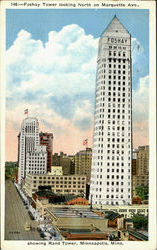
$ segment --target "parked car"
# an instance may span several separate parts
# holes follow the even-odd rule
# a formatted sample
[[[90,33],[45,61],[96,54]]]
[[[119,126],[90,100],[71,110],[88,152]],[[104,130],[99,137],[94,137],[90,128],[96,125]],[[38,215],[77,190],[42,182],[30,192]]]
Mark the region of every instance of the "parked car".
[[[52,238],[51,234],[47,232],[44,232],[44,236],[45,234],[44,239],[49,240],[53,239]]]
[[[41,231],[40,233],[40,237],[43,238],[45,237],[44,232]]]
[[[31,225],[28,223],[26,223],[24,227],[26,231],[30,231],[31,229]]]
[[[34,220],[34,217],[30,211],[28,211],[28,213],[31,219]]]

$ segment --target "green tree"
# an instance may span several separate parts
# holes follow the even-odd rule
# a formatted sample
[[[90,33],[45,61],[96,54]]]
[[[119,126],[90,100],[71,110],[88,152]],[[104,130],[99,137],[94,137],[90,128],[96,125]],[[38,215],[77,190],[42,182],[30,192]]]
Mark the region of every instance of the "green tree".
[[[143,200],[147,200],[148,198],[149,190],[148,186],[141,185],[141,186],[136,187],[136,192],[138,196],[139,197]]]
[[[141,215],[135,214],[137,215],[134,215],[132,219],[133,219],[134,228],[137,229],[143,229],[147,230],[148,228],[148,218],[142,215]]]
[[[6,162],[5,165],[5,177],[6,179],[13,178],[15,173],[15,171],[17,168],[17,162]]]

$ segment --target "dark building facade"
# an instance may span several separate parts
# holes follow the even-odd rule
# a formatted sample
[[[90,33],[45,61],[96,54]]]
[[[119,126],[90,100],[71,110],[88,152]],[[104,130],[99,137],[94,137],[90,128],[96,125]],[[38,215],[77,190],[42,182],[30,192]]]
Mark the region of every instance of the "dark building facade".
[[[47,171],[50,172],[51,170],[52,162],[53,146],[53,134],[51,133],[46,133],[40,132],[40,144],[46,146],[47,154]]]
[[[132,168],[132,183],[133,197],[135,197],[137,196],[136,191],[136,187],[141,186],[149,186],[149,146],[147,145],[145,146],[139,146],[136,152],[136,157],[133,157]]]
[[[75,167],[74,166],[73,156],[67,156],[67,154],[65,154],[62,152],[61,151],[59,155],[58,153],[53,154],[52,159],[52,165],[55,166],[62,166],[63,171],[63,175],[67,175],[76,173],[74,171]]]

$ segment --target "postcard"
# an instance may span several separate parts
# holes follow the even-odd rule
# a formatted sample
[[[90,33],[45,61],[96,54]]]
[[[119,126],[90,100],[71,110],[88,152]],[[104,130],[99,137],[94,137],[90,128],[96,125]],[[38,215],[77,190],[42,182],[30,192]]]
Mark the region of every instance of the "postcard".
[[[4,1],[0,2],[1,20],[1,156],[1,246],[2,250],[15,249],[77,249],[133,249],[156,249],[156,226],[154,222],[156,218],[156,191],[154,187],[156,182],[156,139],[155,135],[156,127],[156,41],[155,1],[73,1],[69,0],[25,1]]]

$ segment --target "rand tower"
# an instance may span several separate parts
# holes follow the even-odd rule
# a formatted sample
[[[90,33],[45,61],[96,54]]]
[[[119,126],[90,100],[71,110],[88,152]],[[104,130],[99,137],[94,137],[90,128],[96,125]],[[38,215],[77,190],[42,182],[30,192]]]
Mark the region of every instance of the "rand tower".
[[[25,179],[26,175],[26,173],[37,174],[45,174],[47,171],[47,157],[46,146],[40,145],[39,130],[39,123],[37,119],[28,117],[23,120],[21,128],[21,131],[18,136],[18,182],[19,186],[21,184],[23,179]]]
[[[131,204],[131,173],[132,151],[132,71],[131,48],[131,36],[124,26],[120,23],[119,19],[115,16],[101,36],[99,42],[97,65],[96,88],[96,95],[94,121],[93,151],[91,172],[90,193],[89,199],[92,204],[121,205],[126,205]]]

